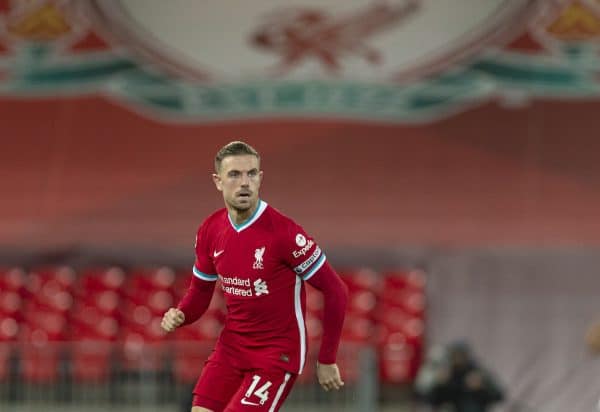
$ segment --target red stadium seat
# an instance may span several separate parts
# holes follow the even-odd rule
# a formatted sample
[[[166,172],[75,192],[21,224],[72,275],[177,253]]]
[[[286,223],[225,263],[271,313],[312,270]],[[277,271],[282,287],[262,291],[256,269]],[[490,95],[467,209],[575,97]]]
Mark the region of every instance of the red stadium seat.
[[[22,320],[22,307],[23,299],[20,294],[16,291],[8,290],[0,290],[0,317],[10,317],[14,319]]]
[[[68,322],[66,313],[63,313],[50,311],[43,307],[35,305],[35,303],[30,303],[27,308],[24,321],[22,325],[27,328],[25,331],[29,330],[33,331],[34,330],[42,332],[45,334],[47,340],[56,341],[66,340],[68,331],[67,328]]]
[[[71,319],[71,330],[70,339],[75,341],[82,340],[89,340],[113,342],[117,340],[119,332],[119,325],[116,319],[112,317],[103,315],[95,307],[82,307],[84,308]]]
[[[52,291],[57,290],[62,290],[71,291],[75,284],[77,277],[75,272],[71,267],[65,266],[45,266],[36,268],[29,272],[28,281],[28,285],[32,286],[34,290],[47,284],[50,283]]]
[[[156,290],[148,295],[147,302],[148,307],[150,308],[153,314],[162,316],[169,308],[175,306],[176,304],[174,296],[174,293],[166,290]]]
[[[154,334],[141,333],[135,330],[125,328],[122,332],[120,345],[118,354],[119,356],[119,364],[124,371],[149,371],[156,372],[162,369],[167,351],[165,336],[163,332],[156,331]]]
[[[402,333],[397,332],[389,335],[383,344],[379,347],[380,357],[380,366],[381,376],[384,381],[392,383],[407,383],[412,377],[412,369],[413,359],[416,354],[414,347],[408,344],[405,337]]]
[[[71,363],[71,377],[78,382],[95,383],[104,382],[109,378],[111,370],[111,359],[113,346],[110,342],[85,338],[74,342],[70,345]]]
[[[0,343],[5,342],[11,342],[17,340],[19,332],[20,325],[17,319],[10,317],[6,316],[0,319]]]
[[[426,285],[426,278],[425,274],[422,270],[414,269],[416,270],[404,271],[387,271],[382,273],[384,280],[384,291],[390,289],[411,289],[409,290],[424,292]]]
[[[91,299],[87,300],[103,314],[115,318],[119,318],[119,308],[121,302],[119,292],[112,290],[104,290],[90,295]]]
[[[0,268],[0,291],[12,291],[24,295],[26,287],[26,274],[24,270],[20,268]]]
[[[354,292],[350,293],[349,297],[348,312],[358,316],[370,317],[374,318],[376,309],[378,302],[377,295],[373,291],[369,290],[355,290]]]
[[[118,322],[121,322],[121,302],[124,294],[122,287],[125,282],[125,274],[120,268],[113,267],[109,268],[97,268],[84,271],[77,286],[75,295],[76,303],[74,307],[73,316],[81,323],[87,323],[92,322],[101,316],[108,316],[114,319]]]
[[[182,383],[188,384],[194,382],[198,379],[204,363],[212,351],[213,343],[198,341],[179,341],[174,344],[173,359],[173,374],[176,381]]]
[[[374,324],[372,320],[366,317],[351,314],[347,314],[344,323],[342,334],[342,339],[345,341],[365,344],[371,342],[374,336]]]
[[[25,325],[20,331],[18,351],[20,358],[20,366],[21,376],[24,381],[31,383],[49,383],[56,382],[59,376],[60,348],[60,343],[57,341],[51,341],[49,335],[45,330]]]
[[[128,280],[125,285],[125,293],[128,299],[133,301],[138,304],[148,304],[149,299],[160,291],[171,296],[171,301],[174,301],[174,289],[176,282],[176,277],[175,272],[171,269],[166,267],[162,267],[157,269],[140,269],[129,272]]]
[[[404,289],[400,291],[383,293],[381,297],[381,305],[380,309],[382,313],[389,310],[401,311],[412,316],[420,317],[424,316],[426,306],[425,297],[423,293]]]
[[[368,268],[362,268],[353,270],[343,269],[338,271],[351,292],[355,290],[367,290],[375,293],[379,293],[383,287],[382,276],[373,270]]]
[[[218,314],[212,314],[207,312],[197,321],[192,324],[179,328],[172,334],[173,338],[178,341],[205,341],[213,344],[221,332],[223,325],[222,321],[218,318]]]
[[[147,288],[153,290],[172,290],[176,282],[176,274],[173,269],[166,267],[158,267],[160,268],[137,270],[130,272],[130,277],[133,286],[138,286]]]
[[[13,345],[6,342],[0,341],[0,382],[3,382],[7,380],[9,373],[9,369],[10,367],[9,362],[12,351]]]
[[[121,268],[115,267],[109,267],[105,268],[94,268],[85,270],[80,274],[79,289],[87,293],[94,293],[98,291],[121,291],[125,283],[126,279],[125,273]]]
[[[362,349],[368,346],[363,342],[355,342],[347,340],[343,340],[340,345],[338,352],[338,357],[337,362],[343,379],[346,384],[351,384],[356,383],[359,381],[361,373],[361,361],[360,357]]]

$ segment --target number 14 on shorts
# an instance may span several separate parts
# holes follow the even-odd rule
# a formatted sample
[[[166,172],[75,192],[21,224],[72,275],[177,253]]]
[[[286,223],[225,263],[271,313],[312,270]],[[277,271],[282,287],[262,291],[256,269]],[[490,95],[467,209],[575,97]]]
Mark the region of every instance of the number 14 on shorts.
[[[252,382],[245,394],[244,398],[242,398],[241,403],[245,405],[257,405],[259,404],[254,402],[247,400],[253,395],[260,399],[260,405],[264,405],[267,401],[269,397],[269,393],[268,389],[272,386],[272,382],[267,381],[261,386],[257,390],[257,387],[261,380],[261,376],[255,374],[252,378]]]

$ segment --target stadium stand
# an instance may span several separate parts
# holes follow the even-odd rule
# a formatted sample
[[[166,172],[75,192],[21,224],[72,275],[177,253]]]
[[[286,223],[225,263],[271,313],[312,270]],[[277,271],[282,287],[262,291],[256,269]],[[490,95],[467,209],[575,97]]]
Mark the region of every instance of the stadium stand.
[[[166,377],[187,388],[194,382],[222,327],[226,313],[223,295],[217,288],[208,310],[200,321],[167,335],[160,328],[160,320],[164,312],[183,296],[191,278],[191,271],[160,267],[148,268],[88,267],[76,270],[66,266],[39,266],[26,271],[22,268],[0,268],[0,382],[7,382],[14,387],[45,387],[64,392],[65,382],[80,385],[114,385],[115,381],[143,376]],[[399,271],[379,272],[363,268],[347,268],[339,271],[349,288],[350,298],[341,344],[339,364],[347,385],[359,385],[361,370],[358,353],[366,347],[375,349],[382,383],[410,383],[418,368],[424,343],[425,299],[425,275],[416,271]],[[304,373],[298,379],[299,386],[314,384],[314,367],[320,340],[323,301],[319,292],[307,284],[306,320],[309,340],[309,354]]]

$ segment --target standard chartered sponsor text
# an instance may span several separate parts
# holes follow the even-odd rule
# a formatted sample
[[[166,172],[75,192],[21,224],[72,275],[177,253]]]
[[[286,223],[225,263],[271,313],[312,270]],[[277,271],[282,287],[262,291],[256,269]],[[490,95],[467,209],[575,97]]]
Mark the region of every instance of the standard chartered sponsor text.
[[[221,281],[221,287],[224,292],[228,294],[239,296],[253,296],[253,292],[250,286],[251,286],[250,279],[243,279],[235,276],[233,277],[225,277],[221,275],[217,275]]]

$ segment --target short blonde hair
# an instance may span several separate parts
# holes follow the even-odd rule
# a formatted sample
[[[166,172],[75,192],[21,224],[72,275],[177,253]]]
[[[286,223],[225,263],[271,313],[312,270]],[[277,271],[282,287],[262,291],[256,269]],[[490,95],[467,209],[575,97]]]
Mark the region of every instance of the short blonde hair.
[[[232,141],[224,146],[217,152],[214,163],[215,167],[215,171],[218,173],[220,171],[221,163],[223,159],[229,156],[244,155],[251,155],[255,156],[260,162],[260,155],[253,147],[246,143],[242,141]]]

